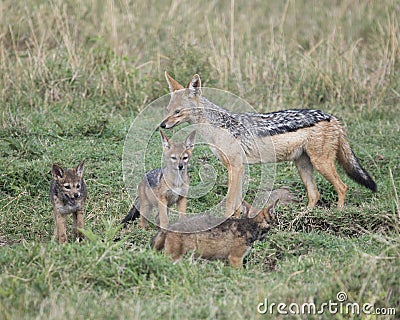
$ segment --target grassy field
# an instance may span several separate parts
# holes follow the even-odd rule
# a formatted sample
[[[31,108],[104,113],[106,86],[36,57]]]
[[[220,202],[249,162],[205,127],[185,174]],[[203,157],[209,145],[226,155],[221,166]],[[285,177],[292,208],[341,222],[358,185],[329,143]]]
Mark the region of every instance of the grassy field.
[[[400,147],[400,4],[394,0],[372,1],[311,1],[299,0],[277,1],[115,1],[1,1],[0,7],[0,319],[268,319],[271,311],[260,314],[264,302],[275,303],[274,317],[285,319],[395,319],[394,315],[369,315],[350,312],[288,315],[278,314],[277,303],[291,305],[337,303],[339,291],[348,295],[344,303],[370,304],[374,313],[400,313]],[[351,145],[364,166],[377,181],[379,192],[374,195],[340,173],[349,189],[345,207],[342,211],[335,210],[336,194],[332,186],[320,176],[316,177],[322,196],[322,205],[310,212],[305,212],[306,200],[304,188],[295,167],[288,163],[277,165],[274,187],[286,186],[301,199],[299,204],[277,207],[277,223],[265,241],[256,243],[248,256],[244,270],[234,270],[222,261],[206,261],[189,256],[174,266],[168,258],[151,250],[148,244],[156,229],[144,231],[134,226],[123,232],[117,226],[129,209],[133,200],[123,180],[122,161],[125,140],[132,122],[150,103],[168,92],[164,69],[184,84],[195,73],[199,73],[205,86],[229,91],[245,99],[259,112],[291,108],[317,108],[336,115],[347,128]],[[54,222],[48,194],[51,164],[56,162],[69,167],[77,165],[82,158],[86,158],[85,177],[89,192],[86,210],[86,241],[59,246],[52,239]],[[210,193],[198,199],[189,200],[189,212],[198,212],[212,205],[226,193],[226,173],[205,146],[194,150],[191,175],[194,183],[199,180],[198,171],[205,161],[214,168],[220,177]],[[251,197],[257,187],[257,167],[252,174],[247,196]],[[155,134],[148,152],[160,153],[159,136]],[[161,159],[149,157],[147,167],[158,166]]]

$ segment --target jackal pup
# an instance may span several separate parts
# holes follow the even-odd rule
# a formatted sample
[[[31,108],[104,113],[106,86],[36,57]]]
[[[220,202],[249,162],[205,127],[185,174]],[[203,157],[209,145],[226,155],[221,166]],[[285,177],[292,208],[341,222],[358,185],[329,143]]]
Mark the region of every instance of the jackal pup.
[[[54,234],[56,241],[62,244],[68,241],[66,230],[66,220],[68,215],[72,213],[73,219],[73,238],[79,240],[83,239],[83,235],[76,229],[84,227],[84,206],[87,195],[86,185],[82,177],[83,173],[85,159],[76,168],[65,170],[57,164],[53,164],[52,169],[52,173],[53,179],[50,188],[50,199],[53,205],[55,224]]]
[[[168,224],[168,216],[169,208],[177,203],[177,209],[179,213],[179,220],[186,216],[187,196],[189,185],[188,166],[194,146],[195,131],[191,132],[186,138],[183,143],[175,143],[170,139],[160,130],[163,148],[163,154],[165,161],[165,167],[152,170],[146,173],[138,188],[138,198],[127,216],[123,220],[122,222],[126,228],[128,222],[138,218],[140,214],[139,226],[143,228],[147,227],[150,215],[154,207],[158,206],[158,215],[160,227],[165,228]]]
[[[152,240],[151,247],[158,251],[164,250],[166,254],[171,256],[172,260],[175,262],[180,260],[187,251],[194,251],[200,257],[208,259],[228,259],[231,266],[238,268],[242,266],[243,262],[243,258],[256,240],[263,240],[271,226],[271,223],[274,216],[274,203],[266,208],[257,212],[247,202],[243,201],[243,211],[247,213],[245,218],[224,218],[205,215],[199,215],[190,217],[169,226],[168,230],[160,230]]]
[[[234,113],[220,107],[215,104],[202,95],[200,75],[195,74],[185,88],[165,72],[171,95],[166,117],[159,126],[168,129],[185,122],[206,125],[207,130],[199,131],[200,136],[208,135],[210,145],[218,147],[214,149],[228,170],[229,176],[229,183],[226,204],[226,216],[237,215],[240,208],[242,189],[243,163],[249,164],[288,161],[294,161],[307,191],[309,208],[314,207],[320,197],[314,177],[314,169],[322,174],[334,187],[338,195],[337,207],[342,209],[348,187],[343,183],[336,170],[335,159],[340,164],[351,179],[375,192],[377,191],[377,186],[366,170],[361,165],[351,148],[344,128],[337,118],[319,110],[297,109],[285,110],[268,113]],[[232,147],[235,143],[227,143],[228,138],[240,145],[240,149]],[[244,152],[245,156],[238,152],[241,148]]]

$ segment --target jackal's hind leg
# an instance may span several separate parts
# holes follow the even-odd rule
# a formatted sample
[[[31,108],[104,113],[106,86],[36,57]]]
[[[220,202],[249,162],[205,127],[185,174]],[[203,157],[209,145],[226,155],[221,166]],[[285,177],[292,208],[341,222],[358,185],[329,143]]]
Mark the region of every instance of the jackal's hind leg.
[[[305,152],[301,156],[294,161],[297,168],[299,172],[301,179],[306,187],[308,198],[308,207],[313,208],[316,204],[320,197],[320,194],[317,188],[314,176],[314,169],[309,157]]]
[[[343,207],[345,198],[346,196],[347,186],[343,183],[338,174],[333,160],[327,159],[322,159],[318,161],[315,161],[314,165],[317,170],[333,185],[338,195],[338,199],[337,208],[340,209]]]

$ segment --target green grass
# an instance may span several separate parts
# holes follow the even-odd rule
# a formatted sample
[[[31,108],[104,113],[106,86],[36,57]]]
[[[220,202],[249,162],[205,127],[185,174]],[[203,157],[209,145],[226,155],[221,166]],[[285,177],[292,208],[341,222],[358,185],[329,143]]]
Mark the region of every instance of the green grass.
[[[16,2],[5,0],[0,6],[0,319],[134,319],[138,318],[161,319],[261,319],[269,316],[257,314],[257,305],[264,301],[291,304],[336,302],[337,292],[347,292],[349,302],[370,303],[381,308],[394,308],[400,314],[400,227],[400,150],[398,146],[400,133],[400,35],[399,4],[395,1],[327,1],[313,2],[301,0],[253,2],[125,1],[49,1]],[[134,226],[123,232],[116,226],[132,205],[134,192],[124,184],[122,164],[125,138],[133,121],[150,103],[168,92],[164,70],[185,84],[195,72],[200,74],[203,85],[229,91],[243,98],[260,112],[296,107],[317,108],[336,115],[347,128],[350,143],[363,165],[377,181],[379,192],[374,195],[340,173],[349,188],[345,207],[341,212],[335,209],[336,193],[325,179],[317,175],[322,205],[310,212],[305,212],[306,194],[294,165],[287,163],[277,165],[274,187],[287,186],[302,201],[298,204],[278,207],[276,224],[265,241],[256,243],[246,259],[246,267],[238,272],[221,261],[204,261],[187,255],[180,264],[172,264],[168,258],[151,250],[149,243],[156,230],[144,231]],[[76,166],[82,158],[86,158],[85,177],[89,192],[86,209],[86,241],[59,246],[52,239],[54,224],[49,194],[51,164],[56,162],[68,167]],[[211,164],[218,176],[212,190],[201,198],[189,200],[188,212],[200,212],[216,204],[226,193],[227,174],[207,147],[196,147],[193,155],[191,173],[193,186],[200,183],[199,169],[204,163]],[[160,165],[160,137],[155,132],[150,143],[145,165],[148,169]],[[259,186],[259,167],[250,168],[251,176],[247,198],[251,199]],[[337,319],[375,319],[375,316],[336,314]],[[325,313],[322,319],[332,319],[332,315]],[[301,319],[319,317],[302,314]],[[280,315],[276,318],[300,318]]]

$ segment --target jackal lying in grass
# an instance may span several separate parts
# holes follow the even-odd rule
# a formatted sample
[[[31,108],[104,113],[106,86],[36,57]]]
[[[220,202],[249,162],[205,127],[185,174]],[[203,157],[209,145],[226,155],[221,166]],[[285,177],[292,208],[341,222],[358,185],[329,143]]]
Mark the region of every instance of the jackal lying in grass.
[[[210,259],[228,259],[230,264],[234,267],[241,267],[243,258],[256,240],[263,240],[270,228],[272,220],[274,216],[274,203],[266,208],[257,212],[247,202],[243,201],[243,211],[247,213],[245,218],[223,218],[206,215],[201,215],[193,216],[173,224],[169,226],[168,230],[160,230],[152,240],[151,246],[158,251],[164,250],[167,255],[170,255],[173,261],[179,261],[187,251],[193,251],[203,258]]]
[[[164,229],[168,224],[168,214],[169,208],[176,203],[179,214],[179,219],[183,218],[186,214],[187,200],[187,195],[189,187],[188,165],[194,146],[195,131],[191,132],[187,137],[183,143],[174,143],[160,130],[162,139],[163,151],[165,162],[165,167],[152,170],[146,173],[138,188],[138,198],[132,208],[122,222],[126,228],[129,222],[140,217],[140,227],[145,228],[148,224],[148,220],[154,207],[158,207],[159,226]]]
[[[52,173],[53,179],[50,188],[50,199],[53,205],[55,224],[54,234],[56,241],[62,244],[68,241],[66,230],[66,219],[69,214],[73,214],[73,238],[79,240],[83,239],[82,234],[76,229],[84,227],[84,207],[87,194],[86,186],[83,178],[84,160],[74,169],[65,170],[57,164],[53,164],[52,169]]]
[[[159,126],[168,129],[185,122],[201,125],[205,128],[204,132],[198,130],[200,135],[206,134],[213,149],[228,170],[229,176],[229,183],[226,204],[226,216],[238,215],[241,208],[243,163],[247,164],[288,161],[294,161],[308,194],[308,204],[310,208],[314,207],[320,197],[315,181],[313,173],[315,169],[323,175],[334,187],[338,195],[337,207],[341,208],[344,204],[347,188],[338,175],[335,165],[335,159],[343,167],[350,178],[373,191],[377,191],[377,186],[367,172],[360,164],[349,144],[344,128],[336,117],[317,110],[297,109],[278,111],[264,114],[258,113],[234,113],[220,107],[210,101],[202,95],[200,75],[195,74],[185,88],[165,72],[171,95],[170,101],[167,109],[167,115]],[[238,147],[234,149],[235,141]]]

